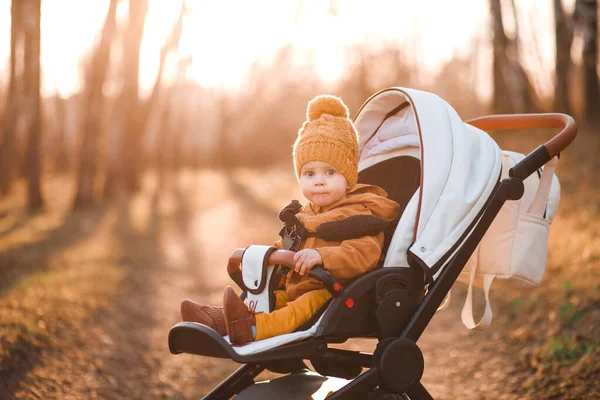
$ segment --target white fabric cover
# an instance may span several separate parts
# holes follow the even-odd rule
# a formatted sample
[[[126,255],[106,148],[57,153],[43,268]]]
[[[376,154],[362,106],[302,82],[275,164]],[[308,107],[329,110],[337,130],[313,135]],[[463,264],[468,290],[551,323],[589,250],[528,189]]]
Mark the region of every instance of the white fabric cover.
[[[372,156],[383,155],[400,149],[411,148],[419,149],[420,145],[419,136],[414,113],[411,107],[406,107],[397,114],[389,118],[382,123],[381,120],[389,110],[382,115],[376,113],[377,109],[373,109],[369,106],[364,112],[373,112],[373,119],[366,120],[363,116],[361,120],[363,132],[361,136],[361,149],[360,162]],[[372,133],[381,124],[375,136],[371,137]],[[420,158],[420,152],[417,158]]]
[[[325,314],[325,312],[312,327],[304,331],[294,332],[256,341],[240,346],[232,346],[235,352],[241,355],[255,354],[293,342],[308,338],[315,335],[320,322]],[[223,338],[231,344],[228,335]]]
[[[383,90],[372,96],[358,113],[355,123],[359,136],[359,150],[363,161],[375,156],[381,160],[393,157],[393,151],[399,146],[420,146],[421,174],[421,188],[411,200],[401,218],[387,253],[385,266],[408,267],[407,254],[409,250],[423,261],[430,268],[436,264],[460,238],[482,208],[497,182],[501,169],[501,152],[497,145],[486,133],[463,122],[452,107],[437,95],[417,90],[397,87]],[[381,127],[376,135],[371,137],[387,114],[403,102],[408,102],[411,106],[401,111],[398,116],[389,118]],[[413,232],[416,224],[417,228],[416,237]]]
[[[380,162],[391,158],[403,156],[409,156],[420,160],[420,151],[419,147],[414,147],[410,146],[410,147],[401,148],[388,151],[384,153],[371,153],[367,155],[359,162],[359,166],[358,170],[361,171]]]
[[[560,196],[560,187],[557,177],[553,174],[558,158],[554,158],[544,167],[540,178],[536,172],[524,180],[524,194],[520,200],[506,202],[503,206],[462,271],[458,280],[468,284],[468,290],[461,317],[466,327],[470,329],[483,329],[489,326],[493,317],[489,297],[490,288],[493,282],[496,289],[520,289],[536,287],[541,283],[545,270],[548,248],[549,226],[556,212]],[[472,300],[474,286],[483,288],[486,305],[483,316],[478,323],[474,322]],[[502,179],[506,178],[511,167],[524,158],[523,154],[505,151],[503,155]]]
[[[263,275],[263,269],[267,267],[267,272],[265,276],[265,289],[261,293],[255,294],[247,291],[246,303],[257,312],[270,313],[269,289],[268,289],[270,280],[274,269],[274,265],[267,265],[265,259],[273,247],[261,245],[253,245],[246,248],[242,257],[242,275],[243,281],[247,288],[252,289],[258,289],[262,283]]]

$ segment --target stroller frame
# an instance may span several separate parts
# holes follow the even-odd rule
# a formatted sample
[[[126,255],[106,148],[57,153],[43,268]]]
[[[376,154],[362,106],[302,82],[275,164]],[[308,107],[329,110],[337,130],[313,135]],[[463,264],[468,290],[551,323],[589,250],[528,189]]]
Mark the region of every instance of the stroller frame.
[[[319,332],[318,336],[255,354],[243,356],[234,351],[223,338],[210,328],[192,322],[182,322],[172,328],[169,335],[169,347],[172,354],[187,353],[232,359],[245,364],[206,395],[205,399],[228,399],[254,384],[254,378],[265,369],[277,372],[294,372],[305,371],[304,359],[317,359],[354,366],[356,371],[344,377],[354,379],[328,397],[329,400],[358,399],[380,386],[393,393],[404,394],[413,400],[434,399],[420,382],[424,368],[423,356],[417,342],[506,200],[520,200],[524,191],[523,181],[566,148],[576,136],[576,126],[572,117],[562,114],[521,114],[516,115],[494,115],[474,119],[465,122],[483,130],[498,129],[561,128],[560,133],[533,151],[511,169],[508,178],[498,182],[483,208],[463,235],[462,245],[453,253],[435,281],[429,275],[427,293],[400,334],[392,337],[380,338],[374,354],[330,348],[326,344],[343,342],[352,336],[337,335],[333,332]],[[407,269],[390,267],[376,269],[356,278],[347,288],[341,288],[332,275],[322,268],[316,267],[309,274],[324,283],[334,297],[330,307],[338,307],[335,311],[328,314],[339,318],[350,311],[344,306],[344,299],[356,298],[370,289],[380,277]],[[291,263],[290,252],[276,251],[270,260],[276,263]],[[409,258],[409,264],[416,269],[428,267],[419,264],[419,258]],[[237,249],[230,259],[230,264],[239,264],[241,255]],[[361,368],[369,369],[360,375]]]

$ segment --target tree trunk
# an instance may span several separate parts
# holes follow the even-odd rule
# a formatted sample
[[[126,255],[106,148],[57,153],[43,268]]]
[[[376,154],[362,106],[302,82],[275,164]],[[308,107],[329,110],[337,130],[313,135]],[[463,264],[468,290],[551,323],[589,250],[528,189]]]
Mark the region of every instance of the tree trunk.
[[[537,96],[535,88],[525,69],[520,61],[519,39],[520,35],[518,14],[516,1],[512,0],[511,4],[512,8],[515,28],[515,37],[513,41],[509,42],[512,46],[512,53],[515,57],[509,58],[511,68],[514,72],[513,84],[514,88],[516,108],[514,112],[534,113],[538,111],[536,105]]]
[[[121,103],[121,98],[111,100],[111,107],[112,111],[109,118],[109,125],[107,128],[107,133],[105,155],[105,177],[101,197],[105,199],[111,198],[115,194],[115,190],[117,185],[117,177],[120,166],[119,161],[119,148],[123,125],[124,111],[119,106]]]
[[[166,58],[169,53],[176,53],[179,46],[183,28],[183,19],[187,10],[185,7],[185,2],[182,2],[180,12],[177,20],[173,26],[167,40],[163,45],[161,49],[157,76],[151,93],[144,105],[141,114],[141,129],[142,140],[149,123],[151,113],[155,111],[161,115],[157,137],[154,160],[158,171],[158,184],[159,192],[163,188],[166,179],[169,161],[167,159],[170,153],[167,150],[167,138],[171,131],[172,110],[173,88],[168,88],[164,90],[162,80]],[[162,109],[159,104],[159,98],[164,98]]]
[[[217,153],[216,165],[228,175],[232,162],[231,163],[232,149],[230,137],[231,123],[230,119],[231,115],[230,104],[225,91],[220,94],[221,97],[219,101],[219,129],[216,155]]]
[[[158,124],[159,128],[157,134],[157,138],[155,146],[155,160],[157,168],[158,178],[158,191],[160,192],[164,189],[168,174],[168,161],[167,156],[169,155],[168,148],[168,139],[172,117],[172,106],[171,95],[172,89],[165,92],[163,107],[161,111],[161,116]]]
[[[180,59],[178,65],[178,69],[176,81],[173,87],[176,95],[171,98],[175,101],[174,107],[175,111],[175,116],[173,130],[172,165],[173,173],[178,174],[185,166],[185,158],[184,145],[189,127],[188,118],[188,103],[192,97],[190,94],[191,90],[185,79],[187,70],[190,64],[190,59]]]
[[[85,93],[85,110],[80,131],[79,160],[77,172],[77,190],[73,206],[75,208],[84,208],[92,206],[94,201],[94,191],[97,172],[98,154],[98,142],[102,132],[102,123],[105,102],[102,91],[110,61],[110,50],[112,41],[116,28],[116,12],[118,0],[111,0],[103,28],[99,45],[94,52],[87,70]]]
[[[554,107],[554,111],[570,114],[571,112],[569,104],[569,74],[572,64],[570,55],[573,38],[573,28],[571,18],[567,16],[562,4],[562,0],[554,0],[555,39],[556,50],[555,67]]]
[[[511,113],[536,112],[535,102],[536,96],[535,89],[519,59],[518,36],[512,41],[506,36],[503,24],[501,0],[490,0],[490,12],[492,17],[493,35],[493,109],[499,113]],[[513,1],[513,14],[517,35],[518,35],[517,11]]]
[[[597,71],[598,59],[598,23],[597,0],[577,0],[576,8],[580,19],[581,30],[583,41],[582,61],[583,67],[584,99],[584,120],[588,125],[593,126],[600,124],[600,88],[599,79]]]
[[[122,105],[127,108],[124,117],[119,156],[120,164],[118,179],[123,189],[128,192],[136,191],[140,185],[139,179],[141,174],[142,156],[141,150],[143,121],[141,117],[142,111],[138,94],[139,84],[139,66],[140,48],[148,5],[147,0],[129,0],[129,24],[125,32],[123,65],[124,69],[124,83],[122,95]]]
[[[186,100],[187,96],[184,95],[186,89],[185,86],[180,92],[175,104],[174,111],[174,118],[171,135],[172,139],[171,148],[171,169],[174,176],[176,176],[180,172],[184,165],[182,150],[183,139],[186,131],[186,124],[185,105],[183,104]]]
[[[177,20],[173,26],[167,40],[163,45],[161,49],[157,76],[151,93],[145,105],[144,105],[142,125],[142,132],[145,132],[149,119],[150,114],[156,105],[161,93],[163,72],[167,55],[172,52],[176,53],[179,47],[181,37],[183,28],[183,19],[187,11],[184,0],[181,6],[180,12]]]
[[[510,94],[504,79],[507,61],[507,57],[508,39],[505,34],[502,18],[502,10],[500,0],[490,0],[490,10],[492,18],[493,36],[493,108],[496,112],[503,113],[507,113],[511,111],[510,100]]]
[[[22,44],[22,34],[21,27],[22,21],[21,4],[21,0],[12,0],[11,7],[11,27],[10,50],[9,77],[9,85],[1,128],[0,135],[0,194],[7,194],[10,190],[12,184],[13,176],[15,145],[15,140],[17,124],[17,120],[20,110],[19,103],[21,98],[21,94],[19,90],[18,78],[16,67],[17,47]]]
[[[61,174],[68,172],[70,169],[70,158],[68,146],[68,142],[66,133],[67,125],[67,100],[62,98],[57,94],[55,98],[56,121],[55,130],[56,143],[55,145],[53,154],[54,160],[53,164],[55,172]]]
[[[41,136],[41,115],[40,82],[40,33],[41,11],[41,0],[22,0],[24,11],[25,44],[24,49],[24,73],[26,109],[29,113],[27,117],[27,142],[25,158],[26,174],[28,181],[28,211],[36,211],[43,207],[43,201],[41,193],[41,154],[40,150]]]

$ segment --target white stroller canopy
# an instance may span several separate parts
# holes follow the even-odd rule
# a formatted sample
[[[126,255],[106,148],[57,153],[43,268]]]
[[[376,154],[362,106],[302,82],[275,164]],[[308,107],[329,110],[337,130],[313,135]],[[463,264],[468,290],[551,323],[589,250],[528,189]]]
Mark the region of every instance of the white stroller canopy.
[[[437,262],[446,263],[445,255],[458,249],[459,242],[477,216],[491,194],[500,176],[501,168],[501,152],[498,146],[486,133],[463,122],[453,108],[437,95],[412,89],[395,87],[380,91],[367,100],[356,116],[355,123],[359,136],[360,170],[382,161],[401,155],[412,155],[421,160],[421,185],[407,206],[397,227],[386,257],[385,266],[408,267],[407,256],[408,250],[439,274]],[[396,115],[386,117],[392,110],[397,110]]]

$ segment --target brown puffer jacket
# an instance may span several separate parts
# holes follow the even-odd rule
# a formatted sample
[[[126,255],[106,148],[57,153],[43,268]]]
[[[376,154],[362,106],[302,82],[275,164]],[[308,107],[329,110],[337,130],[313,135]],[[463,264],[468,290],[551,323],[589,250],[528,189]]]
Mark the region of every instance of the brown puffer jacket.
[[[316,237],[308,237],[300,249],[313,248],[320,252],[324,268],[331,272],[342,285],[377,266],[381,254],[385,235],[382,232],[375,236],[365,236],[360,238],[341,241],[329,241]],[[326,222],[342,220],[351,216],[362,215],[370,215],[392,221],[398,217],[400,207],[396,202],[387,198],[387,193],[382,189],[373,185],[357,184],[350,190],[345,198],[327,207],[320,207],[308,202],[296,216],[309,231],[314,232],[318,226]],[[302,276],[292,270],[287,274],[285,285],[288,301],[292,301],[307,292],[317,289],[322,289],[323,285],[318,281],[307,276]],[[274,244],[277,248],[282,248],[283,244],[281,240]]]

